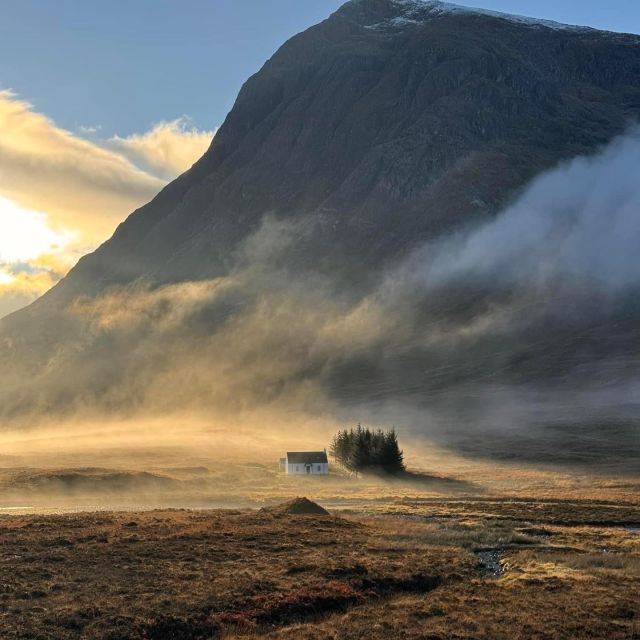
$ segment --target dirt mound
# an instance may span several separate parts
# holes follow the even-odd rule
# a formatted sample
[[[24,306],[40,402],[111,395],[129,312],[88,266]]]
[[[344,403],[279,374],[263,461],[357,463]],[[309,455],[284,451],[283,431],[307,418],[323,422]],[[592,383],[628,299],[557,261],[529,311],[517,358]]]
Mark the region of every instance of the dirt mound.
[[[329,512],[316,503],[304,497],[297,497],[297,498],[273,507],[262,509],[265,511],[282,515],[330,515]]]

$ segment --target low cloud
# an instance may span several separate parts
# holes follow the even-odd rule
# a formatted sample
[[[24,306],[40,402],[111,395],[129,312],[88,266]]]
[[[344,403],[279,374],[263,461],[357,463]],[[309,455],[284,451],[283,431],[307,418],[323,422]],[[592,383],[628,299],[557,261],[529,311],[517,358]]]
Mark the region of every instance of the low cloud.
[[[19,270],[13,271],[6,268],[0,268],[0,317],[4,316],[31,303],[35,298],[43,294],[48,290],[63,276],[64,272],[57,272],[52,269],[45,269],[33,271],[30,267],[28,272]]]
[[[286,222],[266,217],[261,228],[246,240],[229,275],[216,280],[182,283],[157,288],[140,284],[110,291],[97,298],[80,299],[57,319],[55,348],[39,334],[30,347],[47,365],[28,375],[22,347],[5,334],[3,356],[13,366],[2,371],[0,406],[8,419],[35,413],[70,415],[163,415],[183,411],[233,419],[248,412],[268,411],[271,416],[331,416],[336,420],[397,424],[403,431],[475,455],[624,465],[638,456],[640,351],[638,339],[640,270],[635,259],[639,238],[640,187],[634,178],[640,157],[640,136],[634,131],[594,156],[567,163],[535,180],[510,207],[488,222],[423,247],[402,264],[378,274],[376,283],[358,292],[337,278],[289,267],[305,242],[314,243],[314,220]]]
[[[434,247],[427,247],[420,257],[425,263],[422,269],[425,286],[435,287],[458,280],[482,279],[509,284],[524,282],[529,286],[551,288],[558,285],[558,278],[583,281],[612,293],[640,281],[640,262],[636,259],[640,238],[640,190],[636,170],[640,163],[640,131],[636,129],[613,143],[596,156],[577,158],[538,178],[515,203],[493,221],[471,232],[466,231]]]
[[[140,169],[119,154],[76,136],[72,133],[56,126],[52,120],[34,110],[33,106],[9,91],[1,91],[0,99],[0,194],[22,207],[48,213],[52,226],[79,231],[89,243],[102,241],[124,217],[135,207],[150,199],[164,184],[163,180]]]
[[[148,167],[155,174],[170,180],[191,166],[196,160],[202,156],[209,146],[216,131],[202,131],[192,126],[186,117],[182,117],[175,120],[157,123],[149,132],[123,137],[115,136],[107,141],[108,146],[128,158],[137,165]]]

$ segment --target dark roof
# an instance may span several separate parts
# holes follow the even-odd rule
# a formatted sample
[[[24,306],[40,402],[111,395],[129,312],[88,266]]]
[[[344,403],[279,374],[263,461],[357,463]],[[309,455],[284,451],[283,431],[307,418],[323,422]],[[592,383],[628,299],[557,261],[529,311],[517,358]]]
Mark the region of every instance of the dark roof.
[[[320,451],[318,452],[287,452],[287,459],[289,464],[303,464],[324,463],[328,462],[326,451]]]

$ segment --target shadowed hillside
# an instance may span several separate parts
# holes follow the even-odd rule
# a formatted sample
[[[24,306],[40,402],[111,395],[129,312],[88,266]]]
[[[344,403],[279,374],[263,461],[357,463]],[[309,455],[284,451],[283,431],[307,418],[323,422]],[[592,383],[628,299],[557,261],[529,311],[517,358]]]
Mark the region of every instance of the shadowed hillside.
[[[81,263],[36,309],[142,277],[161,283],[203,279],[229,274],[240,243],[258,229],[267,214],[291,221],[312,218],[314,229],[289,259],[296,258],[308,269],[334,271],[336,264],[362,272],[405,253],[441,234],[494,214],[531,178],[562,160],[588,153],[619,135],[640,112],[640,37],[580,29],[560,29],[470,12],[439,13],[428,4],[381,0],[359,0],[348,3],[326,21],[291,39],[245,84],[211,148],[197,164],[124,222],[111,240]]]
[[[167,413],[184,409],[226,413],[264,408],[382,419],[472,453],[585,462],[632,460],[638,456],[638,273],[631,260],[638,235],[636,205],[640,200],[632,170],[640,154],[639,135],[629,128],[640,115],[640,37],[456,9],[442,3],[396,0],[351,0],[327,20],[288,41],[242,89],[233,108],[204,157],[145,206],[132,214],[110,239],[38,302],[0,322],[0,414],[13,422],[44,415]]]

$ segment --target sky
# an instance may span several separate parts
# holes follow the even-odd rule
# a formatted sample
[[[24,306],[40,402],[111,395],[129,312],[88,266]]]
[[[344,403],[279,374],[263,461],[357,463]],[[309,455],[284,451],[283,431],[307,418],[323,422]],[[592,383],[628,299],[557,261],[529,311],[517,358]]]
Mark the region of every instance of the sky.
[[[121,0],[90,2],[83,0],[22,0],[0,2],[0,317],[28,303],[52,286],[80,257],[109,237],[119,222],[190,165],[206,150],[242,85],[287,38],[328,16],[343,3],[339,0]],[[636,0],[459,0],[461,4],[620,31],[640,33],[640,3]]]

